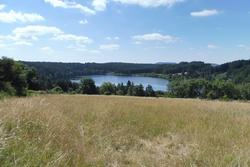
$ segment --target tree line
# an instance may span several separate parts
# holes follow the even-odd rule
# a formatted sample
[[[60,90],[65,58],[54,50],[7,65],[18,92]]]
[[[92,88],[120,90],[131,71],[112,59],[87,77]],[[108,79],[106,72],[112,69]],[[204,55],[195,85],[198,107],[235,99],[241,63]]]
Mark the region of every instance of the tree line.
[[[33,63],[38,65],[38,69],[34,66],[29,65],[4,57],[0,59],[0,98],[3,96],[27,96],[30,91],[39,91],[45,93],[71,93],[92,94],[115,95],[138,96],[161,96],[183,98],[225,99],[237,99],[250,100],[250,61],[245,60],[228,63],[218,66],[211,67],[211,65],[200,62],[195,62],[152,66],[148,64],[139,65],[135,64],[111,63],[105,65],[92,63],[84,65],[84,68],[81,73],[81,64],[77,63],[73,63],[68,67],[63,63]],[[116,72],[120,72],[123,70],[119,70],[118,66],[128,68],[129,73],[137,71],[146,72],[146,74],[152,74],[145,71],[154,71],[160,66],[164,70],[161,74],[168,74],[171,81],[167,92],[154,91],[150,85],[145,88],[141,85],[136,85],[130,81],[116,85],[108,82],[102,84],[99,88],[91,78],[83,78],[80,83],[75,83],[71,82],[69,76],[76,77],[77,74],[93,72],[95,74],[95,70],[101,73],[105,74],[113,70]],[[71,72],[71,65],[80,72],[77,73]],[[62,72],[66,73],[65,77],[60,78]],[[52,68],[53,64],[56,66]]]
[[[181,80],[176,80],[171,82],[169,86],[169,91],[168,93],[170,97],[185,98],[190,98],[211,99],[222,99],[226,100],[230,99],[239,100],[250,100],[250,83],[235,84],[235,83],[231,81],[227,81],[219,79],[212,80],[200,79],[179,79]]]
[[[160,76],[166,78],[170,80],[183,79],[197,79],[202,78],[208,80],[214,80],[218,79],[223,80],[230,80],[237,84],[250,82],[250,60],[239,60],[219,65],[206,63],[198,61],[190,62],[183,62],[176,64],[144,64],[122,63],[105,63],[101,64],[95,63],[87,63],[83,64],[79,63],[61,63],[39,62],[21,62],[28,66],[36,68],[40,76],[47,76],[42,79],[47,79],[48,85],[51,80],[67,80],[77,76],[91,75],[112,73],[122,75],[131,75],[135,74],[156,76]]]
[[[73,94],[78,93],[76,94],[102,95],[110,95],[131,96],[138,96],[155,97],[163,94],[163,92],[158,91],[154,91],[152,86],[150,85],[149,85],[144,89],[143,85],[135,85],[133,82],[129,81],[126,84],[120,83],[116,85],[109,82],[107,82],[103,83],[100,87],[96,86],[95,82],[93,79],[89,78],[82,78],[79,84],[77,83],[73,83],[69,81],[59,81],[54,88],[49,91],[49,93],[69,93]]]
[[[157,95],[162,94],[162,92],[155,92],[152,87],[153,86],[148,85],[145,89],[142,85],[136,85],[132,82],[128,81],[126,85],[122,83],[115,85],[108,82],[104,83],[99,87],[96,86],[94,80],[90,78],[83,78],[80,83],[74,83],[69,80],[53,80],[38,73],[36,69],[28,66],[21,63],[5,57],[0,58],[0,98],[3,96],[27,96],[30,91],[39,91],[45,93],[68,93],[72,94],[76,93],[85,94],[101,94],[106,95],[141,96],[151,96],[153,97]]]

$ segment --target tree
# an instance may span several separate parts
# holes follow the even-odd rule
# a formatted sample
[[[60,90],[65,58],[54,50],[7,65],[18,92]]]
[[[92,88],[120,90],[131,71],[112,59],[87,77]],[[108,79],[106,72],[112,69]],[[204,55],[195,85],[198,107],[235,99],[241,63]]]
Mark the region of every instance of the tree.
[[[28,89],[31,90],[40,90],[41,88],[39,83],[38,74],[35,68],[29,68],[27,67],[26,73],[27,73],[26,77],[27,79]]]
[[[108,95],[115,95],[116,93],[116,86],[113,84],[109,82],[106,82],[102,84],[99,91],[100,91],[101,94]]]
[[[132,95],[137,96],[144,96],[145,95],[144,88],[142,84],[134,86]]]
[[[59,86],[54,87],[52,90],[50,90],[51,93],[56,94],[62,94],[64,92],[62,88]]]
[[[26,96],[27,94],[27,86],[28,88],[27,81],[27,68],[22,64],[11,59],[4,57],[0,59],[0,91],[9,92],[10,95],[14,94],[18,96]]]
[[[83,94],[95,94],[97,93],[97,89],[95,83],[95,81],[93,79],[89,78],[82,78],[80,82],[80,92]]]
[[[246,84],[243,84],[238,86],[238,90],[240,91],[240,98],[246,100],[250,100],[250,83]]]
[[[155,91],[154,91],[152,86],[150,85],[149,85],[146,87],[145,96],[151,97],[155,97]]]
[[[126,86],[126,90],[128,91],[126,91],[128,96],[133,96],[134,94],[134,89],[133,91],[134,87],[134,83],[130,81],[128,81]]]
[[[127,93],[126,85],[125,87],[123,84],[124,83],[119,83],[116,88],[116,94],[119,95],[126,95]]]

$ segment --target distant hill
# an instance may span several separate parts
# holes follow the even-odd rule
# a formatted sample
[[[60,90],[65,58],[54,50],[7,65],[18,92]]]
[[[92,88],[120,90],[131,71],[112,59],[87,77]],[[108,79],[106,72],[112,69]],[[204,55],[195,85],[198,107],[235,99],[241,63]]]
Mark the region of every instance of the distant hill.
[[[149,73],[156,70],[159,66],[160,65],[154,64],[144,64],[122,63],[106,63],[102,64],[94,63],[87,63],[83,64],[79,63],[68,63],[46,62],[22,62],[25,64],[32,67],[36,68],[39,73],[53,79],[69,79],[73,77],[80,76],[96,74],[105,74],[110,73],[123,74],[128,75],[136,73]]]
[[[227,63],[221,65],[216,67],[215,70],[215,72],[218,76],[218,74],[225,78],[232,80],[237,83],[241,83],[243,82],[250,83],[250,60],[237,60],[239,61],[235,61]]]
[[[155,64],[145,64],[123,63],[105,63],[101,64],[97,63],[87,63],[83,64],[79,63],[71,63],[31,62],[22,62],[25,64],[32,67],[36,68],[39,73],[52,79],[69,79],[73,77],[86,75],[99,74],[104,74],[111,73],[128,75],[135,74],[141,74],[150,73],[163,74],[169,76],[170,78],[176,76],[176,75],[185,77],[186,78],[204,78],[209,79],[216,78],[228,80],[231,80],[237,83],[250,82],[250,60],[240,60],[231,62],[220,65],[201,62],[200,61],[175,63],[167,62],[159,62]]]
[[[159,65],[168,64],[178,64],[174,62],[158,62],[155,64],[161,64]]]

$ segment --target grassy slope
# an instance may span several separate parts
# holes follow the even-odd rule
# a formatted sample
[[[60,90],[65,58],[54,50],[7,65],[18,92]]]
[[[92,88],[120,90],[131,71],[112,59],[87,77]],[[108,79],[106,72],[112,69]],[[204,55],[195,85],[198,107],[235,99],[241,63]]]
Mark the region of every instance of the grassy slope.
[[[96,166],[202,166],[250,166],[250,103],[226,102],[214,102],[195,100],[165,99],[159,99],[123,97],[83,96],[77,95],[73,96],[53,95],[48,96],[43,96],[19,99],[10,99],[0,102],[0,166]]]

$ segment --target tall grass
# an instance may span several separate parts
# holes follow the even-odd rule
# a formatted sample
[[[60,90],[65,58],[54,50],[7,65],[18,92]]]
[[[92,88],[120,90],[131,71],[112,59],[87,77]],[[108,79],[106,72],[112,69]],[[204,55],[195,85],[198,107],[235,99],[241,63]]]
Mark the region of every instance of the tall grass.
[[[47,95],[34,97],[6,99],[0,102],[0,166],[154,166],[158,167],[173,166],[205,166],[209,167],[224,166],[250,166],[250,103],[191,100],[124,97],[87,96],[75,95]]]

